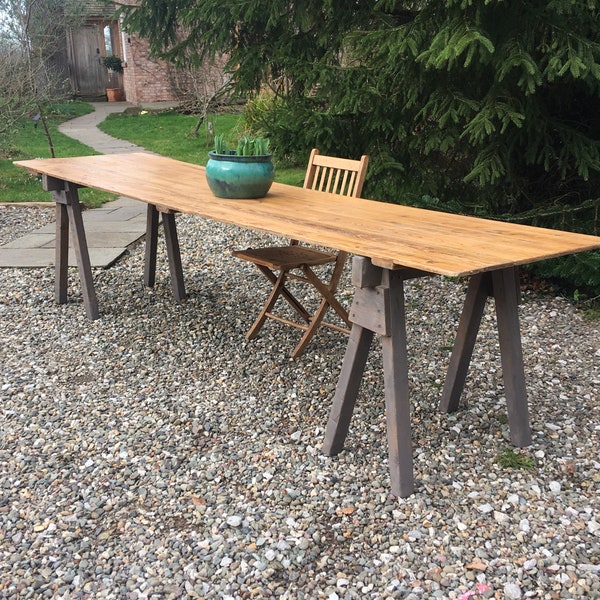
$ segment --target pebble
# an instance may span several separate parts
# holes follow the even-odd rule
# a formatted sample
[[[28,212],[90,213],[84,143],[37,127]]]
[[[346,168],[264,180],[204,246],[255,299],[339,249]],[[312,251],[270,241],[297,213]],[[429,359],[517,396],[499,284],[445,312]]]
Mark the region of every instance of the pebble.
[[[255,341],[244,338],[267,291],[260,272],[231,258],[228,249],[276,242],[273,237],[178,214],[178,225],[188,299],[179,305],[172,300],[163,240],[159,244],[157,282],[153,290],[143,288],[144,243],[137,245],[110,269],[93,271],[102,319],[90,323],[85,317],[77,273],[69,270],[69,303],[55,305],[53,269],[0,269],[0,412],[0,598],[113,599],[195,598],[244,600],[249,598],[332,599],[449,598],[563,599],[600,596],[600,485],[598,400],[600,396],[599,323],[587,320],[567,299],[526,292],[520,310],[533,444],[519,451],[533,460],[534,469],[502,468],[496,457],[510,446],[493,305],[487,304],[459,411],[445,416],[437,408],[465,291],[464,282],[435,277],[405,283],[416,492],[404,500],[390,496],[381,348],[374,340],[344,451],[334,457],[322,456],[320,448],[347,340],[341,333],[324,329],[299,360],[289,359],[299,331],[269,322]],[[0,207],[0,245],[54,219],[52,210]],[[343,303],[352,299],[348,268],[339,289]]]
[[[549,484],[550,491],[554,494],[556,495],[560,494],[561,490],[561,486],[560,482],[556,481],[551,481]]]
[[[520,600],[522,597],[522,593],[521,588],[517,585],[513,583],[508,583],[504,588],[504,592],[506,600]]]

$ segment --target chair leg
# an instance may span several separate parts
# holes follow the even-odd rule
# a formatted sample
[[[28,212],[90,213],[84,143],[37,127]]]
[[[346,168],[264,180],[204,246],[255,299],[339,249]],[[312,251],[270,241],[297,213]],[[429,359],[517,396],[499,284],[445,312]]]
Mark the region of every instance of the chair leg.
[[[305,308],[293,295],[283,283],[281,286],[281,294],[283,297],[300,316],[302,318],[309,324],[311,316]],[[279,278],[274,273],[274,272],[262,265],[256,265],[259,269],[274,286]],[[285,271],[287,279],[287,271]]]
[[[329,286],[323,283],[308,266],[304,266],[303,271],[305,276],[309,281],[321,294],[323,298],[317,310],[311,318],[310,324],[292,353],[293,358],[300,356],[316,333],[324,318],[329,306],[333,308],[348,326],[352,326],[348,313],[344,307],[339,303],[333,294],[334,289],[331,282]],[[337,281],[334,281],[333,286],[337,286]]]
[[[246,335],[246,340],[254,339],[258,334],[260,330],[263,326],[267,318],[267,313],[270,312],[282,292],[282,288],[286,278],[286,272],[282,270],[276,279],[270,294],[254,323]]]
[[[327,305],[333,308],[350,328],[353,324],[350,322],[347,310],[345,309],[335,297],[333,293],[335,289],[331,284],[328,285],[322,282],[309,267],[303,265],[303,270],[304,274],[309,281],[319,292],[324,298],[327,303]]]
[[[305,331],[292,353],[292,357],[296,358],[302,354],[316,333],[320,325],[323,320],[329,306],[329,302],[325,299],[323,299],[319,307],[312,318],[309,326]]]

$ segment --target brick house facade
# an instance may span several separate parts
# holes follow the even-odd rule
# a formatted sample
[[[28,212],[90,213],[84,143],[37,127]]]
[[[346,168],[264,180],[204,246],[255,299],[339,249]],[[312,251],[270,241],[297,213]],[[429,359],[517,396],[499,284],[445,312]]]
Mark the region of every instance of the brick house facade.
[[[149,48],[147,42],[134,35],[126,34],[126,41],[124,47],[124,62],[123,83],[126,100],[133,103],[140,103],[176,100],[169,81],[169,72],[171,67],[163,61],[156,60],[149,57]]]
[[[151,58],[149,57],[149,43],[135,34],[122,31],[119,26],[119,31],[121,36],[122,58],[124,66],[123,77],[123,84],[125,97],[128,101],[136,104],[161,101],[172,101],[177,99],[170,83],[170,72],[172,68],[167,62]],[[124,4],[136,4],[136,0],[120,0]]]
[[[123,30],[118,19],[114,19],[115,9],[100,0],[87,0],[84,4],[86,17],[79,28],[70,30],[67,35],[67,45],[71,83],[74,93],[82,98],[99,99],[106,94],[106,88],[120,88],[123,93],[123,99],[135,104],[176,100],[176,96],[170,83],[170,73],[172,68],[167,62],[149,58],[149,44],[138,36]],[[124,72],[118,74],[108,72],[104,67],[102,61],[104,57],[111,54],[121,57]],[[134,4],[137,0],[120,0],[124,3]]]

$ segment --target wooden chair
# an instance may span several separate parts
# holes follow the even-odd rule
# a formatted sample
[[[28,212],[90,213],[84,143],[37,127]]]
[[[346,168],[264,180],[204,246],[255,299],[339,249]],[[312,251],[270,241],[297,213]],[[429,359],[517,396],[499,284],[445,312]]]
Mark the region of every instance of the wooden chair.
[[[302,353],[320,325],[348,333],[348,328],[323,321],[326,311],[331,306],[349,328],[351,326],[346,309],[338,302],[334,295],[343,271],[344,264],[347,256],[346,252],[328,252],[300,245],[297,240],[290,240],[289,245],[247,249],[234,251],[232,256],[254,263],[272,284],[272,289],[259,314],[246,336],[248,340],[256,337],[268,318],[302,329],[305,332],[291,354],[295,358]],[[303,188],[358,198],[361,194],[368,164],[368,156],[363,155],[360,160],[353,160],[320,155],[318,149],[312,149],[310,156]],[[319,307],[312,316],[285,284],[290,279],[301,281],[314,286],[322,297]],[[275,314],[271,311],[280,297],[286,300],[304,322],[297,322]],[[333,263],[333,271],[328,281],[324,281],[314,272],[314,267]]]

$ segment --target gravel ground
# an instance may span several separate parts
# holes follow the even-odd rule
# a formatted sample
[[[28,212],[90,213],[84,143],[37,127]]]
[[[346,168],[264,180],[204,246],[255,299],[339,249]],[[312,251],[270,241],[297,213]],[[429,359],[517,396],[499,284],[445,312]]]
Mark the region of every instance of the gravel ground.
[[[214,598],[361,599],[600,598],[600,523],[599,470],[600,323],[584,321],[581,313],[563,298],[527,294],[520,310],[534,444],[516,454],[531,468],[507,468],[497,458],[510,447],[492,307],[487,308],[459,413],[442,415],[436,409],[465,290],[464,283],[438,277],[406,285],[416,494],[403,500],[389,496],[380,345],[374,343],[345,451],[335,458],[321,456],[320,447],[345,345],[344,335],[324,330],[299,360],[288,358],[299,332],[271,322],[252,343],[243,339],[266,289],[258,272],[230,257],[227,249],[265,241],[264,236],[182,215],[178,219],[189,300],[177,305],[172,300],[163,252],[155,290],[144,289],[142,244],[111,269],[94,271],[102,318],[92,323],[85,318],[76,273],[71,271],[70,304],[54,304],[52,269],[0,269],[1,371],[0,492],[0,597],[72,599]],[[1,207],[0,244],[52,219],[52,211]],[[346,278],[341,297],[352,297]]]

